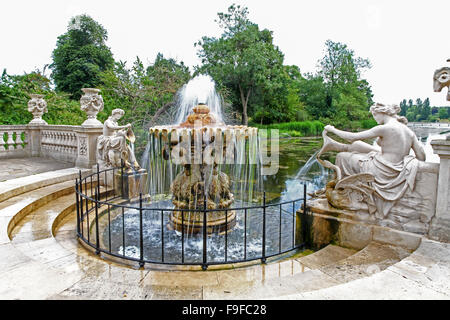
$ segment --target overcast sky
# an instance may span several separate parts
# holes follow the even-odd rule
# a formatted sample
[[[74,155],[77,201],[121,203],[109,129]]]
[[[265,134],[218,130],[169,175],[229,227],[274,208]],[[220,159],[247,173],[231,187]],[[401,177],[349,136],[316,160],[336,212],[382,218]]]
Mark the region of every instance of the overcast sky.
[[[152,62],[159,51],[166,57],[174,58],[191,67],[200,63],[193,44],[204,36],[220,36],[221,30],[214,21],[218,12],[225,12],[233,2],[248,7],[250,20],[263,28],[273,31],[275,43],[285,55],[285,64],[294,64],[300,67],[302,73],[315,72],[317,62],[324,54],[324,44],[327,39],[344,43],[359,56],[370,60],[373,67],[363,74],[372,87],[375,101],[386,103],[399,103],[403,98],[424,99],[429,96],[432,105],[450,106],[445,97],[446,89],[439,93],[432,92],[432,75],[437,68],[450,65],[446,60],[450,58],[449,22],[450,0],[407,1],[399,0],[341,0],[337,1],[267,0],[230,1],[206,0],[143,0],[78,0],[50,1],[0,0],[0,69],[6,68],[9,74],[22,74],[51,63],[51,52],[55,47],[57,37],[66,32],[69,19],[74,15],[87,13],[107,29],[109,37],[107,44],[111,49],[115,59],[131,62],[138,56],[147,63]]]

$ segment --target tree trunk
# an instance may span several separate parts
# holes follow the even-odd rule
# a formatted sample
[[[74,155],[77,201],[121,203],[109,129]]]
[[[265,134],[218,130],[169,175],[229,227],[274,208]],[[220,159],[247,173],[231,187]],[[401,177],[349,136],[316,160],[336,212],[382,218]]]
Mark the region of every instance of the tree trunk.
[[[175,104],[172,102],[170,102],[166,104],[165,105],[158,109],[150,121],[149,123],[148,121],[148,127],[150,127],[154,126],[157,120],[162,113],[166,111],[172,106]]]
[[[247,110],[248,100],[251,92],[251,88],[250,87],[245,95],[244,92],[241,86],[239,84],[240,93],[241,97],[241,101],[243,109],[242,118],[242,124],[244,125],[248,125],[248,119]]]

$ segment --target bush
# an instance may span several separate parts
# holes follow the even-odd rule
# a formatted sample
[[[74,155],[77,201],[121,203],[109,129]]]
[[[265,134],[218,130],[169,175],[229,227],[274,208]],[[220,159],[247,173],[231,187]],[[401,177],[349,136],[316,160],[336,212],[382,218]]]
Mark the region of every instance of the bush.
[[[291,136],[313,136],[320,135],[323,130],[324,126],[322,122],[317,120],[313,121],[302,121],[290,122],[274,124],[266,125],[261,125],[255,124],[256,127],[263,129],[276,129],[283,133],[287,133]]]

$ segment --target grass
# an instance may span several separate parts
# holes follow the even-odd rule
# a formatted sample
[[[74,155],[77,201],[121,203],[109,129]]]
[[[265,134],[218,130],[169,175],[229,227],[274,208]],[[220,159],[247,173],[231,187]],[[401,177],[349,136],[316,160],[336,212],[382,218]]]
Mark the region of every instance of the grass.
[[[279,130],[280,137],[287,135],[291,137],[296,137],[315,136],[320,135],[323,130],[324,126],[322,122],[317,120],[313,121],[301,121],[303,122],[298,121],[294,122],[278,123],[267,125],[252,124],[252,126],[256,126],[260,129],[266,129],[270,130],[272,129]]]

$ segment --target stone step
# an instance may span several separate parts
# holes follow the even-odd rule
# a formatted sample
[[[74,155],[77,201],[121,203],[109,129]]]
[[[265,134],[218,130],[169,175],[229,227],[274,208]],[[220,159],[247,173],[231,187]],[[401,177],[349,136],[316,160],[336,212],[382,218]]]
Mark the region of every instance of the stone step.
[[[399,261],[411,253],[399,247],[372,242],[360,251],[356,251],[335,246],[330,245],[308,256],[296,259],[299,263],[302,261],[309,265],[305,271],[282,277],[274,278],[249,285],[233,283],[224,290],[220,291],[212,287],[204,289],[204,295],[205,299],[226,299],[227,297],[233,299],[272,299],[280,296],[287,297],[292,296],[297,297],[305,292],[315,292],[315,291],[334,287],[358,279],[370,276],[385,269]]]
[[[52,201],[33,211],[21,219],[13,228],[9,235],[13,243],[20,243],[34,241],[52,237],[52,229],[55,219],[68,208],[73,210],[75,202],[75,193],[70,193],[72,194],[65,195],[53,200]]]
[[[67,181],[73,181],[79,177],[80,169],[83,177],[84,176],[92,171],[88,169],[70,168],[65,169],[41,173],[24,177],[12,179],[0,182],[0,203],[10,198],[38,189],[51,185]]]
[[[410,255],[382,271],[372,275],[327,288],[319,290],[280,296],[278,299],[344,299],[348,300],[353,299],[375,299],[380,300],[393,299],[397,300],[402,299],[418,299],[422,300],[427,299],[439,299],[450,300],[450,285],[448,280],[450,275],[450,244],[435,241],[427,239],[423,239],[419,247]]]
[[[9,234],[17,223],[27,215],[48,203],[59,198],[60,197],[68,195],[74,192],[74,184],[72,180],[54,184],[18,195],[0,203],[0,243],[6,243],[10,241]]]
[[[296,260],[305,266],[311,269],[317,269],[324,266],[328,265],[332,263],[335,263],[348,257],[356,253],[357,250],[345,248],[335,245],[331,244],[309,255],[301,257]]]
[[[71,218],[74,222],[73,227],[73,231],[75,236],[76,222],[76,217],[75,213],[76,207],[76,199],[74,189],[70,188],[70,193],[64,196],[63,191],[67,191],[64,187],[60,189],[62,195],[35,209],[23,217],[21,220],[14,224],[14,226],[8,234],[10,239],[15,243],[20,243],[34,241],[51,237],[55,234],[55,230],[59,225],[61,220],[71,213],[74,213]],[[106,190],[104,187],[100,187],[100,196],[102,197],[106,194]],[[46,194],[45,198],[53,198],[54,194]],[[63,186],[63,184],[62,184],[52,186],[57,189],[58,186]],[[90,183],[86,186],[90,187]],[[44,201],[41,197],[40,201]]]
[[[324,266],[319,268],[320,271],[328,275],[339,282],[343,283],[369,276],[373,274],[381,271],[396,263],[406,257],[410,255],[411,252],[401,247],[371,241],[366,247],[354,254],[334,264]]]

